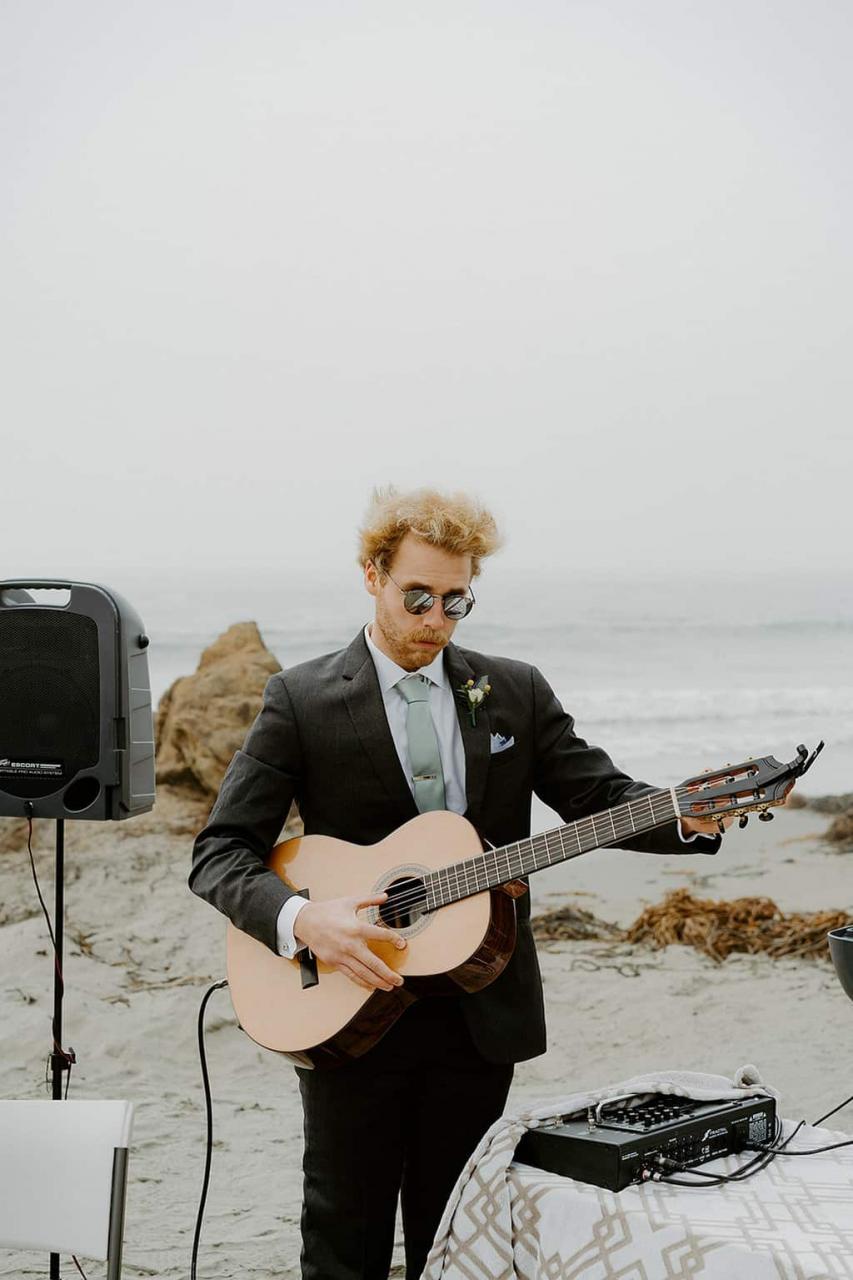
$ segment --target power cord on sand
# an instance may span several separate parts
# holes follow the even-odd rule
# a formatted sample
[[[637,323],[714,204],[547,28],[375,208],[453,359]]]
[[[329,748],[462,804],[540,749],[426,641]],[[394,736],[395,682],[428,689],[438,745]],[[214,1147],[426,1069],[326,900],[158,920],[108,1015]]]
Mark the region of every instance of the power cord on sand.
[[[212,1154],[213,1132],[213,1120],[211,1094],[204,1042],[204,1017],[207,1003],[214,992],[228,986],[228,980],[224,979],[214,984],[206,991],[200,1006],[198,1018],[198,1042],[200,1063],[205,1094],[207,1135],[206,1155],[203,1181],[193,1242],[191,1264],[191,1280],[197,1280],[197,1262],[203,1216],[208,1191]]]

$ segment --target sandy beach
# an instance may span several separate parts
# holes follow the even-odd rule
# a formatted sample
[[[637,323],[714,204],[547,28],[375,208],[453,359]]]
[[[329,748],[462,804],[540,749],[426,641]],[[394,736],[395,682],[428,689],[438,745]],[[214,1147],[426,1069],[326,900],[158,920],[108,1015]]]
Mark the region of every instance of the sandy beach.
[[[131,1098],[136,1105],[126,1228],[125,1275],[180,1278],[187,1276],[205,1149],[204,1105],[196,1044],[197,1011],[206,987],[224,976],[224,920],[185,886],[193,836],[207,809],[161,787],[155,812],[122,824],[66,824],[65,1044],[77,1052],[70,1098]],[[643,1070],[675,1067],[732,1074],[742,1063],[755,1062],[767,1083],[781,1090],[783,1115],[813,1120],[848,1095],[853,1013],[828,963],[736,955],[720,965],[687,946],[658,950],[618,943],[548,942],[540,947],[549,1025],[549,1052],[518,1067],[508,1106],[518,1108],[586,1086],[616,1082]],[[237,1027],[227,991],[219,991],[207,1007],[207,1047],[214,1099],[215,1147],[198,1275],[206,1277],[298,1277],[301,1120],[295,1073],[282,1058],[257,1046]],[[780,812],[775,822],[728,832],[719,856],[674,858],[604,850],[541,873],[533,881],[534,913],[571,901],[623,926],[672,888],[685,885],[703,897],[771,896],[783,910],[853,909],[852,856],[822,842],[827,817],[805,809]],[[21,825],[4,822],[0,858],[0,967],[3,1028],[0,1088],[3,1097],[43,1098],[52,1004],[52,969],[45,926],[35,895]],[[52,904],[53,827],[36,824],[34,850],[45,899]],[[46,1275],[40,1254],[0,1254],[0,1276]],[[853,1133],[853,1106],[832,1120],[834,1126]],[[88,1280],[105,1274],[102,1264],[88,1264]]]
[[[726,833],[716,856],[691,843],[666,857],[604,848],[530,875],[530,898],[546,1008],[548,1052],[516,1066],[508,1114],[657,1071],[735,1074],[749,1064],[780,1097],[780,1118],[815,1123],[853,1094],[853,1009],[828,956],[706,950],[715,914],[763,939],[788,921],[729,905],[746,897],[853,922],[853,382],[849,371],[853,188],[846,162],[853,125],[853,3],[372,3],[6,3],[1,4],[0,250],[4,362],[0,494],[0,809],[65,809],[63,1050],[76,1054],[66,1098],[134,1104],[122,1268],[124,1280],[188,1280],[207,1151],[207,1118],[197,1030],[203,998],[215,1141],[196,1280],[301,1280],[302,1106],[294,1064],[253,1041],[237,1022],[226,979],[226,918],[188,887],[193,848],[230,764],[257,718],[269,677],[284,671],[232,799],[268,845],[294,789],[312,829],[375,838],[416,801],[469,809],[494,845],[524,833],[531,779],[552,801],[584,807],[610,768],[569,738],[600,748],[619,773],[678,799],[699,774],[827,745],[793,794],[837,803],[848,832],[830,840],[831,810],[796,803]],[[31,836],[47,921],[31,873],[25,820],[0,816],[0,1100],[52,1098],[56,823],[38,815]],[[807,1280],[853,1280],[853,1189],[831,1197],[848,1236]],[[737,1182],[718,1181],[754,1253],[780,1234],[764,1197],[750,1224]],[[649,1235],[674,1280],[707,1280],[705,1243],[668,1249],[657,1220]],[[407,1139],[379,1093],[369,1147],[388,1171]],[[48,1280],[47,1254],[0,1248],[0,1280]],[[427,1114],[438,1145],[472,1112],[455,1085]],[[586,1264],[585,1240],[575,1255],[584,1280],[651,1280],[638,1262]],[[360,1195],[373,1176],[334,1123],[336,1169]],[[500,990],[486,1029],[511,1054],[523,1037]],[[600,923],[593,938],[562,937],[541,918],[568,908]],[[156,807],[124,822],[79,820],[108,798],[112,814],[150,796],[155,764]],[[825,1202],[806,1188],[791,1216],[816,1245]],[[26,1182],[0,1130],[0,1161],[43,1214],[42,1186]],[[517,1002],[539,1014],[528,956],[517,956]],[[699,939],[656,947],[650,924],[685,927]],[[534,795],[531,835],[559,822]],[[516,1196],[516,1241],[540,1209]],[[389,1280],[406,1277],[400,1217]],[[853,1101],[825,1123],[853,1138]],[[338,1192],[327,1197],[337,1236],[348,1232]],[[107,1264],[80,1257],[85,1280],[105,1280]],[[230,883],[262,914],[237,862]],[[445,639],[468,665],[438,663]],[[347,1115],[374,1115],[347,1089]],[[81,1280],[70,1255],[62,1255],[61,1280]],[[805,1280],[798,1260],[776,1280]],[[203,891],[221,902],[215,868]]]

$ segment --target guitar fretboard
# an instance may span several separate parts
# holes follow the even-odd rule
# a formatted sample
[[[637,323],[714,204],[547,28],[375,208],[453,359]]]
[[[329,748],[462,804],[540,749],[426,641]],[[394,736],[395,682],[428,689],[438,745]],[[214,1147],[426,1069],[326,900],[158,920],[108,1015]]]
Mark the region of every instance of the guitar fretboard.
[[[661,790],[649,793],[597,814],[540,833],[524,840],[493,849],[433,871],[425,877],[427,911],[433,910],[603,846],[614,844],[662,825],[680,815],[672,790]]]

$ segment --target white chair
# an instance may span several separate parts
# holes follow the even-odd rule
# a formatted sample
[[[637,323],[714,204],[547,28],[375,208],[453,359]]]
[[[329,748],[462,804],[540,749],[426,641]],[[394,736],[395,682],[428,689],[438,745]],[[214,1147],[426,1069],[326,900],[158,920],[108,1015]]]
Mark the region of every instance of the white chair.
[[[107,1280],[120,1280],[128,1154],[134,1107],[129,1101],[0,1101],[0,1247],[72,1254],[108,1262]]]

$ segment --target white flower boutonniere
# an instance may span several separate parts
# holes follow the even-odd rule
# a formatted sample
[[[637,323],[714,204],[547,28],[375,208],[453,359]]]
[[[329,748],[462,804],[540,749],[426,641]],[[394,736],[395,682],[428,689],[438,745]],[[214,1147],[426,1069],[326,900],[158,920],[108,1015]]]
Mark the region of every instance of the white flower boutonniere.
[[[472,726],[476,726],[476,712],[491,691],[491,686],[488,682],[488,676],[481,676],[476,682],[471,678],[463,685],[458,687],[455,691],[457,697],[461,698],[468,710]]]

